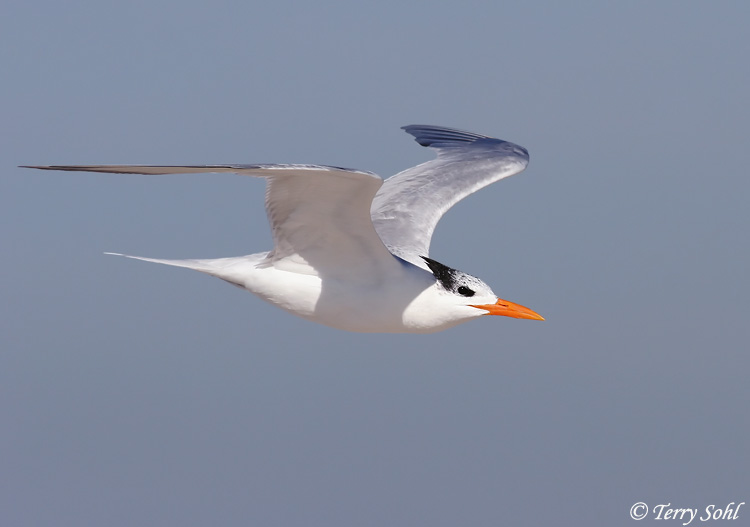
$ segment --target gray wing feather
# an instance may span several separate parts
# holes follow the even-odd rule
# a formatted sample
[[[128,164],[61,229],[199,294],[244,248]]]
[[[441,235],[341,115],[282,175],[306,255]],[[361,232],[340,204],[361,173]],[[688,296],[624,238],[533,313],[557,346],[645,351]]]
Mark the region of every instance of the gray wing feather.
[[[60,165],[38,166],[24,166],[20,168],[30,168],[46,170],[109,173],[155,175],[203,173],[234,173],[245,175],[265,176],[279,174],[284,171],[316,171],[335,172],[368,175],[380,179],[377,175],[371,172],[332,166],[300,164],[226,164],[222,165],[187,165],[183,166],[169,165]]]
[[[141,165],[94,165],[36,166],[26,167],[48,170],[80,171],[147,175],[227,172],[267,178],[266,207],[274,241],[274,249],[268,255],[268,260],[278,268],[296,272],[321,275],[325,273],[360,282],[378,279],[384,269],[399,266],[374,230],[369,211],[372,200],[382,183],[381,177],[369,172],[322,165],[243,164],[238,165],[161,166]]]
[[[421,145],[436,150],[437,158],[404,171],[386,180],[374,198],[371,210],[371,216],[377,233],[392,253],[420,267],[428,269],[421,256],[429,256],[430,241],[436,225],[444,213],[463,198],[494,182],[522,171],[528,165],[529,157],[527,149],[513,143],[473,133],[453,129],[424,125],[412,125],[403,127]]]

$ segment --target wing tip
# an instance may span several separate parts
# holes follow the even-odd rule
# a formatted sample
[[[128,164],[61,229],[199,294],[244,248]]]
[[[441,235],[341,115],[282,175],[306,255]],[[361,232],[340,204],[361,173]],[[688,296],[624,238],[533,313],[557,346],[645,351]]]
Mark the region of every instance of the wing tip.
[[[406,125],[401,128],[414,137],[416,142],[422,146],[438,149],[454,147],[466,147],[473,144],[481,144],[493,148],[499,148],[514,156],[529,161],[529,154],[526,148],[508,141],[466,131],[444,127],[429,125]]]
[[[402,129],[414,137],[421,146],[430,147],[461,146],[482,139],[492,139],[491,137],[461,130],[450,128],[431,125],[418,125],[404,125]]]
[[[20,165],[19,168],[27,168],[43,170],[58,171],[90,172],[112,172],[111,168],[115,168],[115,166],[101,165]],[[124,164],[121,168],[128,168]]]

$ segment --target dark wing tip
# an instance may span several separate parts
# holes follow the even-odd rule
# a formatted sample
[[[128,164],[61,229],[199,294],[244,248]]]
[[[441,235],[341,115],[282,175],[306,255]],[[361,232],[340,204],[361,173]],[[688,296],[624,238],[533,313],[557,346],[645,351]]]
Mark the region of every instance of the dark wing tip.
[[[528,160],[529,156],[527,149],[516,144],[488,136],[449,128],[427,125],[409,125],[401,128],[408,133],[414,136],[416,141],[422,146],[438,149],[457,147],[465,147],[471,145],[480,145],[484,148],[501,151]]]
[[[81,171],[86,169],[88,167],[76,166],[60,166],[54,165],[44,166],[22,165],[18,168],[27,168],[44,170],[65,171]]]
[[[421,146],[432,147],[463,146],[481,139],[493,139],[491,137],[474,133],[448,128],[429,125],[408,125],[401,128],[413,136]]]

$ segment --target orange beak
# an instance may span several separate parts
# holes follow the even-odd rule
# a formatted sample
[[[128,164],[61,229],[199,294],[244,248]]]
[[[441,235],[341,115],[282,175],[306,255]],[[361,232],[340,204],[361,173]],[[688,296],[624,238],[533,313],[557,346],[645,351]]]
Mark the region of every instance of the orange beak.
[[[499,298],[495,304],[477,305],[473,305],[470,307],[486,310],[488,315],[495,315],[526,319],[539,320],[544,320],[544,318],[535,312],[528,308]]]

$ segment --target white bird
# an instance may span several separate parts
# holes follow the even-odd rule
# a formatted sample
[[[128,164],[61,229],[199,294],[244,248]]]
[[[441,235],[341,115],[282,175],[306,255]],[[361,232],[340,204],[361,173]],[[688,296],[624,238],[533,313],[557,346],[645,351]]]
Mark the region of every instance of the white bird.
[[[244,256],[214,259],[168,260],[122,255],[131,258],[192,269],[223,279],[297,316],[332,327],[355,332],[422,333],[437,332],[483,315],[501,315],[509,317],[544,320],[540,315],[525,307],[498,298],[484,281],[429,258],[430,239],[441,216],[462,198],[498,180],[519,173],[528,165],[528,150],[513,143],[473,133],[426,125],[412,125],[403,127],[421,145],[435,149],[438,157],[384,180],[370,172],[330,166],[281,164],[172,166],[120,165],[30,166],[36,169],[139,174],[233,173],[267,178],[265,204],[275,246],[271,251]]]

